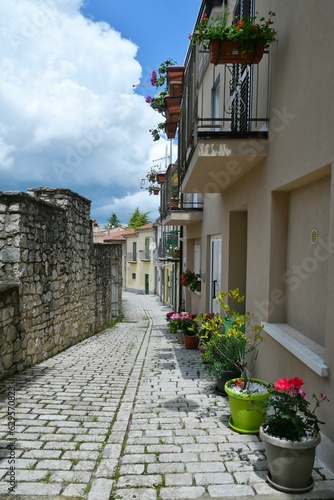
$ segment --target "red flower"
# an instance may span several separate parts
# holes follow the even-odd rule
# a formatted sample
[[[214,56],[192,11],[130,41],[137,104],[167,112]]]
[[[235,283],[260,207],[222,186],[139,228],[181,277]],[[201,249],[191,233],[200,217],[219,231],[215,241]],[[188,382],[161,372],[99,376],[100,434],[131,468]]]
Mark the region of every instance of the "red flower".
[[[244,25],[244,22],[239,20],[237,23],[237,24],[241,29]]]
[[[289,380],[291,384],[292,384],[294,388],[298,388],[299,389],[304,383],[304,382],[301,378],[297,377],[293,377],[295,378],[290,378],[290,380]]]
[[[243,381],[244,380],[240,379],[236,381],[236,386],[241,387],[243,383]]]
[[[251,25],[250,28],[255,31],[257,30],[257,26],[255,25]]]
[[[290,391],[293,386],[292,387],[291,381],[286,378],[281,378],[275,383],[274,384],[275,389],[278,390],[286,391]]]

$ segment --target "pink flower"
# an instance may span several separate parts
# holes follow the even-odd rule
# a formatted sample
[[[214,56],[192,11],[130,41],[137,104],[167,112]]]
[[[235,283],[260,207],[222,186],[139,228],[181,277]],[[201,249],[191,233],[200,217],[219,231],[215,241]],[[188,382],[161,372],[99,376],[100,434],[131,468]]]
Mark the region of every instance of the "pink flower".
[[[152,77],[151,75],[150,81],[152,85],[155,85],[156,77],[156,72],[154,69],[152,72]]]
[[[306,398],[306,391],[304,389],[300,388],[299,387],[298,392],[305,400]]]

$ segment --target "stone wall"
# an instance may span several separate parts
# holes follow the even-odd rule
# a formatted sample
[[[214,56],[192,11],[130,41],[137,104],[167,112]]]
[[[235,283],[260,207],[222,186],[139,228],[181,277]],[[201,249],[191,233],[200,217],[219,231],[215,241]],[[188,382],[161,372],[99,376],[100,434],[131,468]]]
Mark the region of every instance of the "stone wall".
[[[117,245],[94,244],[90,214],[90,201],[69,190],[61,189],[38,188],[24,192],[0,192],[0,378],[31,366],[104,329],[112,319],[120,315],[121,293],[121,247]]]

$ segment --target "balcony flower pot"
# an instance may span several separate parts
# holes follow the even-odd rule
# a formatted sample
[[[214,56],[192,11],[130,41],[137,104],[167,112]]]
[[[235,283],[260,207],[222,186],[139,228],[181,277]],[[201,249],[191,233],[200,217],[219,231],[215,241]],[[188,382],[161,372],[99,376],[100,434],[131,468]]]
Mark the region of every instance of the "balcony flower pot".
[[[230,408],[231,416],[229,420],[229,426],[234,430],[240,433],[251,434],[258,434],[260,427],[264,421],[264,416],[256,409],[251,409],[251,404],[256,402],[259,407],[263,401],[265,403],[269,396],[269,384],[266,382],[252,377],[249,381],[249,388],[246,390],[238,390],[238,383],[241,379],[232,379],[226,382],[224,389],[228,396]]]
[[[160,191],[160,188],[153,188],[153,194],[155,195],[159,195]]]
[[[178,115],[180,114],[181,106],[180,108],[181,100],[179,97],[175,97],[167,96],[166,98],[165,96],[166,109],[169,116],[172,115]],[[167,114],[166,118],[168,122]]]
[[[168,92],[171,97],[181,97],[182,95],[183,80],[184,76],[185,66],[170,66],[166,68],[167,74],[167,84]]]
[[[170,122],[166,122],[165,127],[165,131],[168,139],[174,139],[176,134],[177,126],[177,122],[174,123]]]
[[[267,456],[269,470],[267,478],[269,483],[276,489],[282,492],[296,494],[308,492],[312,489],[314,484],[312,474],[315,458],[315,450],[321,439],[319,433],[314,437],[310,437],[306,440],[302,441],[290,441],[267,434],[262,426],[260,428],[260,438],[264,443],[266,456]]]
[[[159,184],[163,184],[165,182],[165,178],[166,174],[164,173],[157,173],[157,181]]]
[[[179,198],[171,198],[170,203],[170,208],[173,209],[178,208],[179,206]]]
[[[191,350],[195,350],[198,348],[199,342],[199,338],[196,334],[192,335],[189,335],[184,333],[183,335],[184,339],[184,344],[186,349]]]
[[[230,40],[212,39],[209,45],[209,54],[210,62],[216,65],[219,64],[258,64],[261,60],[264,53],[265,43],[247,43]]]

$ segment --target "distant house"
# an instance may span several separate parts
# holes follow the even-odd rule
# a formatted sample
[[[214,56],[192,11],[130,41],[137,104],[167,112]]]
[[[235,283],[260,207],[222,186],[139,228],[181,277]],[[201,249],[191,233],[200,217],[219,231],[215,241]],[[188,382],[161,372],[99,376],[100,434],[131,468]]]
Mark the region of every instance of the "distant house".
[[[126,229],[122,227],[104,230],[104,234],[100,236],[100,234],[96,233],[96,238],[101,238],[101,242],[107,244],[114,243],[122,245],[122,284],[123,290],[126,286],[126,257],[127,253],[126,244],[126,235],[130,234],[134,234],[135,230],[133,229]],[[95,242],[95,235],[94,240]]]
[[[145,294],[152,294],[156,293],[156,279],[155,258],[157,245],[156,242],[156,227],[154,223],[150,223],[135,229],[128,230],[121,235],[125,240],[125,244],[126,250],[124,254],[125,258],[125,290]]]

